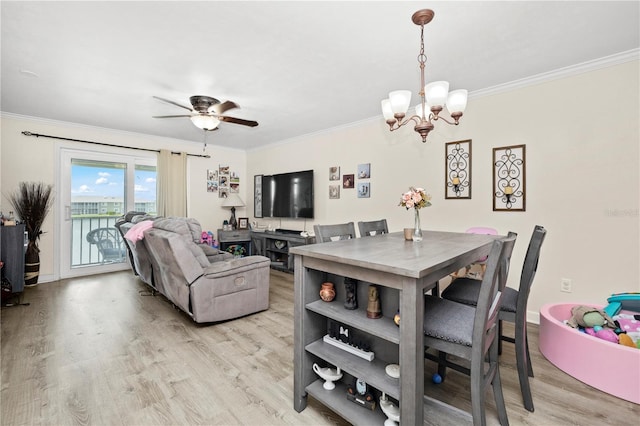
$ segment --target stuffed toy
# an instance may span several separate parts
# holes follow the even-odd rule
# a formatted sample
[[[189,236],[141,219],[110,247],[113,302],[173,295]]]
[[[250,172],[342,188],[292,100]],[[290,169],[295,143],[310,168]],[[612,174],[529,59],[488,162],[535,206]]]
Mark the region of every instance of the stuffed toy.
[[[596,326],[607,328],[616,329],[616,325],[612,318],[606,313],[602,309],[598,309],[593,307],[581,305],[576,305],[571,308],[571,317],[567,322],[568,325],[574,328],[582,327],[585,328],[592,328]]]

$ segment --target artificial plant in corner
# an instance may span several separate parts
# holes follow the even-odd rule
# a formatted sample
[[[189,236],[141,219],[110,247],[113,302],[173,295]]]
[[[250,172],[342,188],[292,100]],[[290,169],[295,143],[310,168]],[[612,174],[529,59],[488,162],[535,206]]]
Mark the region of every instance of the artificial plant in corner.
[[[37,284],[39,276],[40,262],[38,243],[40,236],[43,232],[41,228],[44,221],[53,204],[52,185],[41,183],[43,182],[20,182],[17,190],[7,196],[13,208],[15,213],[24,224],[28,235],[28,243],[25,255],[25,286]]]

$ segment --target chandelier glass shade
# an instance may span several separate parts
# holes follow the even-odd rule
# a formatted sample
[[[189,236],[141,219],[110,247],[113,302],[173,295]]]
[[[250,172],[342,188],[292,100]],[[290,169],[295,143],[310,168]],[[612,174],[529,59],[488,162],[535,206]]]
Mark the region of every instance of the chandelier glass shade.
[[[216,117],[204,114],[198,114],[196,115],[192,115],[190,118],[193,124],[197,127],[204,130],[212,130],[216,129],[220,122]]]
[[[424,143],[430,131],[434,129],[434,122],[440,120],[452,125],[458,125],[466,107],[468,92],[462,89],[449,92],[449,81],[436,81],[425,85],[425,72],[426,56],[424,52],[424,26],[434,18],[434,12],[429,9],[422,9],[413,14],[412,21],[421,27],[421,44],[418,59],[421,74],[420,95],[420,102],[415,108],[415,115],[407,116],[411,100],[411,90],[397,90],[389,93],[389,98],[381,101],[383,116],[392,132],[411,122],[415,124],[414,130],[420,134]],[[439,115],[446,106],[451,119]]]

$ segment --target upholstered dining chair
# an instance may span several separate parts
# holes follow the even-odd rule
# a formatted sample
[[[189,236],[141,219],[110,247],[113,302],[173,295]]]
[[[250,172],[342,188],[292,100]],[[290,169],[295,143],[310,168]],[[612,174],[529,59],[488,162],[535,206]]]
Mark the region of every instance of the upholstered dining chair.
[[[358,225],[360,236],[363,237],[375,235],[386,234],[389,232],[386,219],[380,219],[382,220],[369,221],[365,222],[359,220]]]
[[[504,300],[499,315],[499,326],[500,340],[508,341],[515,344],[516,362],[523,402],[526,409],[531,412],[535,410],[530,388],[529,377],[534,377],[529,353],[526,321],[527,303],[531,288],[536,272],[542,244],[546,235],[546,231],[544,227],[537,225],[534,229],[525,257],[518,290],[508,287],[504,291]],[[480,281],[468,278],[461,278],[454,281],[442,294],[442,298],[469,305],[476,305],[478,300],[482,285]],[[515,330],[514,337],[502,335],[502,321],[508,321],[515,324]]]
[[[503,292],[506,285],[511,255],[516,239],[516,233],[510,233],[506,238],[494,240],[487,262],[487,270],[483,279],[477,305],[472,306],[433,296],[425,295],[424,320],[424,332],[425,358],[437,361],[439,374],[444,380],[447,366],[469,374],[473,425],[486,425],[485,396],[488,385],[492,386],[500,425],[508,425],[508,420],[500,378],[498,354],[498,320],[499,310],[503,300]],[[468,368],[449,362],[447,354],[455,356],[468,362]],[[429,353],[429,348],[438,351],[437,355]]]
[[[328,242],[336,240],[342,240],[356,238],[356,233],[353,221],[348,223],[325,225],[314,225],[314,230],[317,244],[318,243]]]

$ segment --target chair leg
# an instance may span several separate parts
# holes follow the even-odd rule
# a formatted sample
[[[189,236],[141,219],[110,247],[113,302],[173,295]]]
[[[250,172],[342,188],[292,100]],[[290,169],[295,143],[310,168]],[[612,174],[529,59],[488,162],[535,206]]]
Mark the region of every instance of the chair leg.
[[[431,295],[434,297],[440,297],[439,282],[440,281],[436,282],[435,287],[431,289]]]
[[[499,362],[496,358],[495,362],[496,364],[495,374],[492,381],[492,387],[500,424],[504,426],[509,424],[505,403],[504,397],[502,389],[501,382],[499,367]]]
[[[534,375],[532,367],[531,358],[529,352],[528,339],[528,335],[525,335],[525,341],[527,358],[528,370],[528,376],[530,377],[534,377]]]
[[[534,412],[534,405],[529,382],[529,372],[532,372],[529,355],[527,338],[526,335],[526,321],[522,325],[517,321],[515,333],[515,340],[516,362],[520,385],[524,408],[531,412]]]
[[[472,417],[474,426],[486,426],[485,401],[484,374],[484,359],[479,362],[471,362],[470,381],[470,395],[472,407]]]
[[[503,337],[503,324],[502,320],[499,320],[498,323],[498,355],[501,355],[502,353],[503,343],[502,345]]]
[[[445,352],[439,351],[438,354],[439,359],[443,361],[438,363],[438,373],[440,376],[442,380],[443,383],[446,377],[446,369],[447,371],[446,363],[446,359],[447,355]]]

